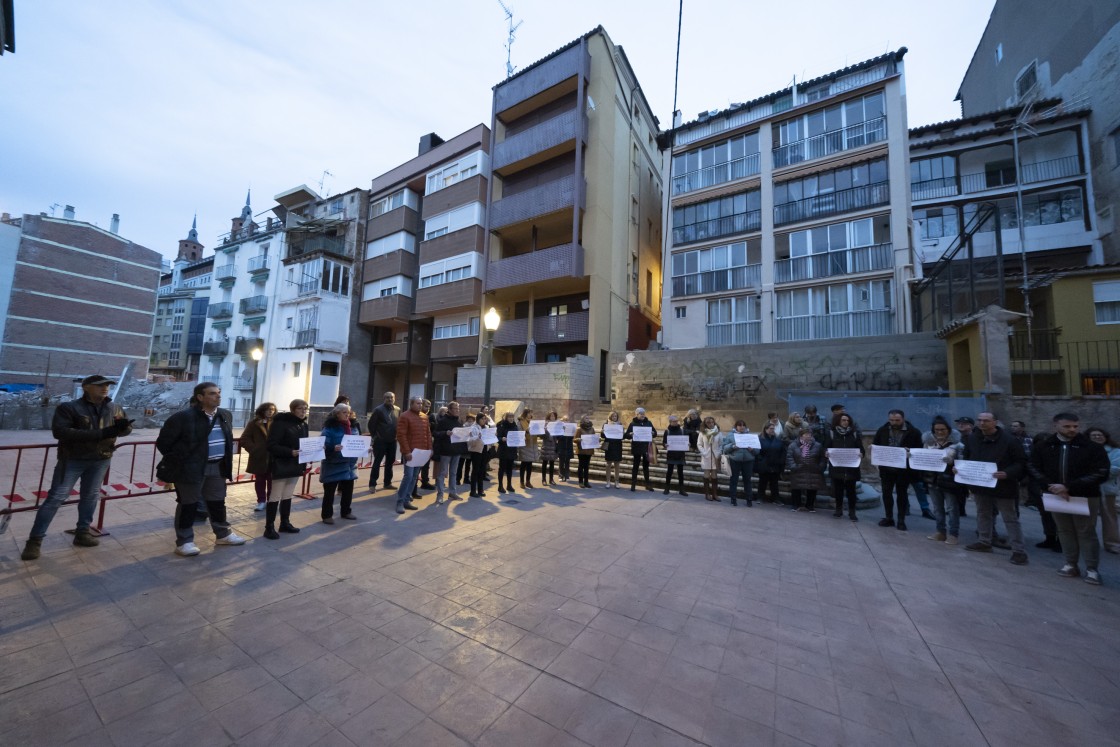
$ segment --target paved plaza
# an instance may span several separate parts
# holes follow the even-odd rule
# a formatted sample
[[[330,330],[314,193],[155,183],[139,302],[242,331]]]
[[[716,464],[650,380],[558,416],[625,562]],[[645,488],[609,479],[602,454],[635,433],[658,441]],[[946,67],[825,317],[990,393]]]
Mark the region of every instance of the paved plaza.
[[[870,511],[854,524],[829,512],[794,514],[774,506],[738,507],[642,491],[597,489],[539,489],[499,504],[498,494],[437,506],[427,493],[419,511],[397,517],[389,493],[357,493],[354,522],[319,523],[317,501],[299,501],[293,516],[302,533],[265,541],[250,485],[232,487],[229,501],[234,529],[253,540],[241,547],[214,547],[212,535],[199,524],[200,557],[174,556],[169,495],[110,502],[101,547],[81,550],[68,544],[76,509],[61,509],[37,563],[18,560],[33,514],[18,514],[0,540],[0,719],[4,744],[15,745],[502,745],[674,746],[679,745],[1120,745],[1120,562],[1109,554],[1102,559],[1103,588],[1056,576],[1060,555],[1032,548],[1029,567],[1011,566],[1006,550],[983,556],[927,540],[933,522],[913,517],[909,533],[879,527]],[[1030,544],[1041,539],[1037,513],[1023,511]],[[962,538],[971,538],[975,522],[962,519]]]

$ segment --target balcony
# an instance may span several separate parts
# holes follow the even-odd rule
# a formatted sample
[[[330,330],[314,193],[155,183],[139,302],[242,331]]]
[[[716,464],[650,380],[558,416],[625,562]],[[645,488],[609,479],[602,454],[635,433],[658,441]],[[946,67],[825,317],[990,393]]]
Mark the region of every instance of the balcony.
[[[219,303],[213,303],[208,306],[207,312],[207,316],[212,319],[219,319],[232,317],[234,310],[234,306],[232,302],[221,302]]]
[[[532,338],[537,345],[560,342],[586,341],[588,337],[589,312],[582,311],[561,315],[540,316],[533,319]],[[494,341],[495,346],[515,346],[527,344],[528,340],[529,319],[504,320],[495,334]]]
[[[245,376],[243,377],[235,377],[233,381],[233,389],[236,391],[252,391],[254,388],[254,380],[252,376]]]
[[[893,268],[893,245],[889,243],[778,260],[774,263],[775,283],[786,283],[880,270],[889,270]]]
[[[672,277],[672,298],[740,290],[761,290],[761,263],[724,269]]]
[[[944,177],[935,179],[911,182],[911,197],[914,201],[956,196],[960,191],[955,177]]]
[[[269,259],[268,255],[258,255],[260,256],[250,258],[247,263],[247,270],[251,274],[269,270]]]
[[[236,265],[232,263],[215,268],[214,273],[214,278],[219,281],[232,279],[236,279]]]
[[[1042,329],[1032,329],[1029,338],[1025,330],[1014,330],[1009,337],[1009,345],[1010,357],[1012,361],[1042,360],[1054,360],[1059,358],[1059,341],[1060,329]],[[1028,339],[1033,344],[1028,347]]]
[[[756,344],[761,342],[761,321],[748,321],[731,323],[713,324],[707,325],[707,347],[714,347],[735,345]]]
[[[760,153],[754,153],[738,159],[679,175],[673,177],[673,192],[674,196],[759,174],[760,170]]]
[[[490,221],[492,230],[497,230],[507,226],[571,208],[575,206],[576,175],[570,175],[508,197],[504,197],[492,203]],[[580,203],[579,208],[585,207]]]
[[[861,147],[886,140],[887,134],[886,117],[880,117],[875,119],[817,135],[798,141],[786,144],[773,149],[773,160],[775,169],[827,156],[839,152]]]
[[[256,314],[266,312],[268,307],[268,297],[264,295],[260,295],[242,299],[239,301],[239,309],[241,314]]]
[[[218,341],[207,341],[203,343],[203,354],[209,356],[226,356],[229,352],[229,340],[220,340]]]
[[[344,237],[313,235],[297,243],[294,239],[289,248],[287,259],[293,259],[309,255],[318,252],[322,252],[348,259],[353,258],[353,248],[348,246]]]
[[[775,342],[821,339],[839,339],[855,337],[888,335],[894,333],[893,310],[886,309],[869,311],[845,312],[822,315],[777,318]]]
[[[890,203],[890,189],[889,180],[878,183],[840,190],[778,205],[774,207],[775,225],[781,225],[830,216],[864,209]]]
[[[461,337],[432,340],[430,348],[430,356],[432,360],[461,360],[466,359],[473,360],[477,358],[479,353],[479,339],[477,335],[470,335]]]
[[[761,210],[755,210],[673,228],[673,239],[674,245],[679,245],[761,230]]]
[[[238,336],[235,341],[234,346],[234,353],[238,355],[250,355],[252,350],[258,348],[264,350],[264,339],[257,337],[246,337]]]
[[[407,323],[413,311],[415,301],[411,297],[401,294],[393,294],[368,300],[362,301],[359,312],[359,322],[366,325],[377,324],[384,326],[386,322]]]
[[[489,263],[486,270],[485,291],[491,291],[530,283],[543,282],[560,277],[580,277],[584,276],[583,248],[580,244],[570,243],[498,260]]]
[[[407,342],[396,342],[398,343],[378,344],[373,346],[372,355],[372,363],[402,363],[407,361]]]
[[[1022,164],[1023,183],[1028,184],[1082,175],[1079,156],[1069,156],[1041,162]],[[1016,182],[1015,169],[1013,167],[988,171],[982,173],[964,174],[960,175],[960,190],[965,194],[1005,188],[1015,186]]]
[[[546,152],[554,155],[566,150],[559,146],[576,139],[579,134],[580,116],[578,110],[573,109],[510,137],[495,145],[492,161],[492,167],[495,172],[500,172],[505,167]]]
[[[302,297],[316,295],[320,292],[321,286],[321,282],[317,279],[300,282],[298,288],[298,296]]]
[[[316,345],[318,338],[318,328],[309,328],[296,331],[295,338],[294,347],[312,347]]]

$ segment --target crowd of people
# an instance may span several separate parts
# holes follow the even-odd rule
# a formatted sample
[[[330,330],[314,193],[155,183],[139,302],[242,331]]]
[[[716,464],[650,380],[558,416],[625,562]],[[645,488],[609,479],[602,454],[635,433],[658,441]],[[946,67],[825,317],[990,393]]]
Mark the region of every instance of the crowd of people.
[[[1019,516],[1022,506],[1040,511],[1045,538],[1035,546],[1064,554],[1059,574],[1100,585],[1099,551],[1120,552],[1116,502],[1120,487],[1120,449],[1105,429],[1093,426],[1083,432],[1076,414],[1055,414],[1051,431],[1031,436],[1021,420],[1004,427],[990,411],[949,420],[937,415],[923,431],[896,408],[868,440],[842,405],[833,405],[830,419],[824,421],[812,404],[782,420],[771,412],[756,435],[741,418],[725,433],[714,418],[690,409],[683,418],[671,413],[660,433],[640,406],[626,425],[616,411],[597,427],[588,415],[574,422],[552,410],[538,419],[530,409],[504,413],[495,421],[487,408],[464,414],[456,401],[432,411],[430,401],[412,396],[403,413],[389,391],[368,420],[372,465],[368,491],[396,490],[395,512],[414,511],[422,490],[435,490],[436,505],[459,500],[464,485],[470,498],[485,498],[495,458],[498,494],[514,495],[534,490],[534,471],[541,487],[573,482],[582,489],[592,488],[590,466],[593,455],[602,451],[607,489],[621,489],[625,444],[629,440],[629,490],[654,491],[653,477],[663,479],[663,492],[687,496],[684,473],[688,453],[698,454],[705,500],[720,503],[720,479],[726,478],[730,505],[754,506],[756,479],[761,502],[813,514],[828,483],[834,517],[857,521],[858,487],[868,455],[880,478],[883,516],[878,525],[907,531],[913,490],[922,517],[936,523],[927,538],[953,546],[960,542],[960,520],[971,495],[976,509],[976,539],[964,549],[982,553],[1009,548],[1011,564],[1026,565],[1028,557]],[[269,402],[258,407],[235,445],[231,412],[220,407],[221,389],[208,381],[195,386],[188,408],[169,417],[157,437],[159,479],[174,484],[176,553],[189,557],[200,552],[194,541],[194,523],[208,520],[218,545],[244,544],[226,519],[225,495],[237,449],[247,452],[247,472],[254,476],[258,511],[265,513],[263,537],[272,540],[301,531],[291,521],[292,496],[311,466],[300,446],[309,437],[307,401],[293,399],[285,413]],[[21,558],[37,559],[48,525],[79,479],[81,483],[75,546],[97,546],[89,525],[117,437],[130,433],[132,420],[106,396],[113,380],[95,375],[83,380],[83,397],[57,408],[52,427],[60,446],[51,488],[39,509]],[[339,397],[323,425],[319,477],[323,487],[320,521],[333,526],[335,496],[341,519],[356,520],[352,507],[359,457],[344,451],[344,438],[363,433],[347,398]],[[783,479],[789,483],[788,502],[778,492]],[[996,517],[1004,522],[1006,537],[996,531]],[[393,485],[398,456],[403,475]],[[664,473],[651,477],[651,469],[664,464]]]

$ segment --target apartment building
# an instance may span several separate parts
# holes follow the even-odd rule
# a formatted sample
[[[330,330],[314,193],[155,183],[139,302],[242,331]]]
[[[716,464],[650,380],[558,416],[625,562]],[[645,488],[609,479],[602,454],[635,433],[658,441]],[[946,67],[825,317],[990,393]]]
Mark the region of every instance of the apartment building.
[[[456,374],[459,367],[478,360],[480,311],[485,267],[484,215],[490,177],[490,130],[482,123],[446,141],[433,133],[421,137],[417,156],[371,181],[362,270],[361,305],[357,320],[373,340],[367,407],[378,405],[384,392],[393,390],[403,402],[407,396],[423,395],[441,404],[456,398]]]
[[[186,238],[180,240],[176,259],[171,264],[171,270],[161,275],[157,298],[156,313],[149,364],[149,376],[178,381],[197,381],[200,367],[208,304],[214,261],[214,256],[202,258],[204,247],[198,242],[197,222],[196,218]]]
[[[910,280],[916,275],[910,233],[906,108],[903,58],[907,50],[901,49],[723,110],[708,112],[665,133],[659,143],[667,155],[671,195],[664,295],[668,315],[663,342],[669,348],[691,348],[905,333],[910,329]]]
[[[127,369],[131,377],[144,378],[147,372],[162,259],[158,253],[118,235],[119,218],[114,214],[108,230],[75,218],[74,208],[67,205],[61,218],[38,215],[0,216],[0,382],[44,385],[48,394],[70,393],[74,388],[73,381],[95,373],[119,377]]]
[[[615,44],[600,26],[494,86],[491,128],[492,180],[489,188],[486,213],[485,308],[495,307],[503,320],[494,337],[494,359],[497,364],[561,363],[573,356],[590,356],[595,372],[589,391],[570,391],[561,400],[589,402],[609,396],[608,352],[647,348],[661,330],[661,247],[663,186],[656,141],[660,129],[622,47]]]

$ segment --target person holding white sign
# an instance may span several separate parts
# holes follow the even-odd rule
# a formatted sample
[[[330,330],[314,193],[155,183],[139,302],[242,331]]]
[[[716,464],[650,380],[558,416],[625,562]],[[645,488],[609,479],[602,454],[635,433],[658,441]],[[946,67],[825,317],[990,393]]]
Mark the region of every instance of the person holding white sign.
[[[532,484],[533,464],[540,459],[540,452],[538,442],[538,436],[530,432],[533,421],[533,410],[525,408],[519,420],[519,426],[524,432],[524,445],[518,448],[519,476],[522,490],[530,490],[534,488]]]
[[[663,436],[663,445],[667,448],[666,459],[667,470],[665,480],[664,494],[669,495],[672,476],[675,468],[677,473],[678,483],[678,494],[682,496],[688,496],[684,489],[683,474],[683,468],[685,461],[685,456],[689,446],[687,434],[681,426],[677,415],[673,414],[668,417],[668,425]],[[670,438],[675,439],[670,445]]]
[[[885,516],[878,524],[883,527],[897,526],[899,531],[907,531],[906,520],[909,513],[909,503],[908,492],[912,475],[908,467],[901,468],[880,466],[879,470]],[[878,429],[872,443],[874,445],[909,449],[922,447],[921,431],[906,420],[904,412],[899,409],[891,409],[888,414],[888,421]],[[896,526],[894,516],[895,500],[897,496],[898,521]]]
[[[512,486],[512,478],[513,466],[517,456],[518,447],[507,443],[510,433],[516,433],[520,432],[513,412],[506,412],[497,425],[499,467],[498,472],[498,490],[499,494],[511,493],[515,492]],[[503,486],[503,477],[506,482]]]
[[[290,402],[289,412],[277,414],[270,428],[267,442],[272,465],[273,489],[266,506],[266,526],[263,536],[269,539],[280,539],[274,525],[279,510],[280,521],[279,532],[288,533],[299,533],[299,529],[293,526],[290,521],[291,504],[294,491],[306,468],[299,460],[300,438],[308,438],[308,426],[306,421],[309,405],[305,400],[295,399]]]
[[[838,466],[832,462],[829,472],[831,478],[834,506],[833,517],[842,518],[845,498],[847,498],[849,519],[854,522],[858,521],[857,513],[857,484],[861,477],[861,466]],[[826,452],[826,459],[833,449],[858,450],[861,460],[865,453],[862,435],[847,412],[840,412],[833,416],[832,425],[825,435],[825,442],[830,445]]]
[[[565,428],[568,420],[568,416],[561,416],[559,423],[559,433],[554,435],[556,442],[556,447],[559,464],[559,470],[560,482],[565,483],[570,480],[570,469],[571,461],[574,456],[574,449],[573,436],[567,434]]]
[[[697,439],[697,449],[700,454],[700,466],[703,473],[703,484],[704,496],[707,501],[719,502],[718,491],[718,480],[721,463],[722,453],[723,437],[717,422],[713,416],[707,416],[703,419]]]
[[[432,447],[432,436],[431,429],[427,416],[421,413],[425,402],[424,397],[414,396],[409,399],[409,409],[400,415],[397,425],[396,439],[400,450],[403,474],[397,490],[396,513],[403,514],[407,510],[418,510],[412,503],[413,492],[423,466],[409,466],[414,451],[430,451]]]
[[[823,474],[826,464],[823,446],[813,436],[812,430],[804,426],[800,431],[798,439],[787,447],[786,465],[791,489],[791,511],[815,512],[816,493],[823,487]],[[801,506],[801,494],[805,491],[805,505]]]
[[[739,446],[743,439],[737,437],[748,433],[748,429],[744,420],[740,419],[735,422],[733,430],[724,436],[721,449],[723,455],[727,457],[731,470],[729,488],[730,501],[733,506],[738,506],[737,494],[739,481],[742,480],[744,496],[748,507],[753,507],[753,490],[752,479],[755,459],[760,449]]]
[[[487,469],[487,463],[493,453],[493,447],[484,444],[482,430],[491,426],[489,418],[485,413],[479,412],[471,429],[471,434],[467,443],[471,461],[469,474],[470,482],[470,497],[485,498],[485,477]]]
[[[1012,551],[1010,563],[1025,566],[1029,561],[1025,548],[1023,535],[1018,513],[1019,481],[1026,473],[1026,458],[1022,443],[999,426],[993,413],[983,412],[977,415],[977,428],[965,441],[961,459],[996,464],[996,469],[992,474],[996,481],[994,488],[970,484],[970,488],[977,505],[977,527],[978,541],[967,545],[965,550],[991,553],[994,528],[994,513],[997,508],[1007,528]]]
[[[585,448],[582,443],[582,436],[595,435],[594,427],[590,417],[585,415],[579,422],[575,440],[578,445],[577,457],[578,461],[577,472],[577,482],[581,488],[591,488],[589,481],[589,471],[590,461],[595,450],[594,448]]]
[[[324,524],[334,525],[333,505],[336,489],[340,497],[339,511],[342,519],[353,520],[357,518],[351,511],[354,483],[357,478],[357,457],[346,457],[342,455],[342,443],[344,436],[354,435],[350,406],[346,404],[335,405],[321,433],[325,440],[324,446],[325,456],[321,463],[320,480],[323,486],[323,496],[321,510],[321,519]]]
[[[553,424],[558,422],[558,413],[554,409],[546,415],[544,431],[540,438],[541,484],[555,486],[555,467],[557,455],[557,443],[552,432]]]
[[[1086,583],[1098,585],[1102,582],[1099,570],[1100,547],[1096,533],[1096,520],[1100,510],[1101,485],[1109,478],[1110,462],[1105,449],[1079,432],[1080,426],[1078,415],[1071,413],[1059,413],[1053,417],[1055,433],[1035,445],[1031,452],[1030,473],[1043,484],[1045,492],[1067,502],[1074,496],[1088,500],[1089,516],[1083,516],[1053,511],[1065,563],[1057,573],[1064,577],[1076,577],[1080,575],[1079,562],[1084,556]]]
[[[606,478],[608,482],[608,487],[620,488],[620,465],[623,455],[623,438],[625,430],[620,421],[620,414],[616,411],[611,411],[601,430],[606,466]]]
[[[952,465],[963,450],[959,432],[951,428],[947,420],[939,415],[932,420],[931,430],[923,435],[923,450],[934,450],[940,453],[947,468],[940,472],[928,472],[926,478],[932,510],[936,521],[936,531],[928,539],[944,542],[949,545],[956,545],[959,541],[959,505],[957,499],[958,487],[953,478]]]
[[[459,416],[460,403],[453,401],[446,406],[446,410],[437,417],[436,424],[432,432],[433,460],[438,460],[435,478],[437,496],[436,503],[441,506],[444,502],[445,488],[449,501],[462,500],[458,493],[459,484],[458,479],[460,462],[467,454],[467,442],[452,440],[453,431],[463,426]]]
[[[649,480],[649,451],[654,448],[653,444],[658,432],[651,421],[647,418],[645,409],[640,407],[635,410],[635,415],[624,434],[624,438],[632,441],[632,453],[633,463],[632,467],[631,492],[636,491],[636,480],[640,466],[643,472],[645,490],[654,491]],[[644,441],[634,439],[634,428],[648,429],[645,433],[650,433],[650,440]]]

